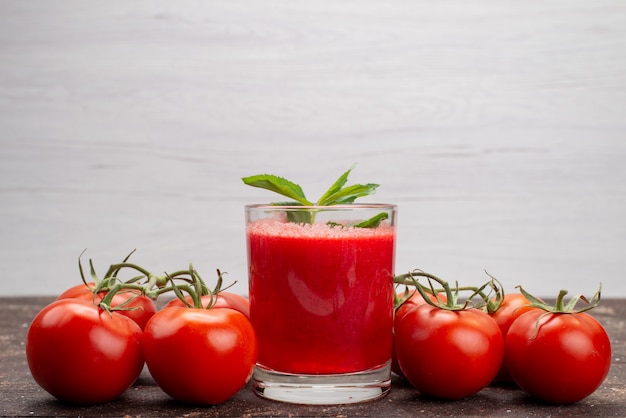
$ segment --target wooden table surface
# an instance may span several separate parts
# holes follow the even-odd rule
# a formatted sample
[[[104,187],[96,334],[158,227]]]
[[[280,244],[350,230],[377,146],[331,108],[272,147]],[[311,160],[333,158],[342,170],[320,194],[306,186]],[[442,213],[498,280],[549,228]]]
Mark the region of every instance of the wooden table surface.
[[[622,299],[606,299],[592,312],[603,324],[610,336],[613,352],[612,366],[606,380],[594,394],[575,404],[562,406],[545,404],[532,399],[519,390],[507,387],[489,387],[474,396],[456,402],[447,402],[430,399],[421,395],[402,379],[394,377],[390,394],[382,399],[361,404],[333,406],[310,406],[286,404],[257,398],[248,386],[226,403],[212,407],[202,407],[176,402],[161,391],[145,369],[137,382],[123,395],[111,403],[90,407],[76,406],[60,403],[37,385],[29,373],[24,350],[24,341],[30,321],[41,308],[51,301],[51,297],[2,297],[0,303],[0,416],[229,416],[341,416],[481,416],[626,416],[626,331],[624,324],[626,317],[626,301]]]

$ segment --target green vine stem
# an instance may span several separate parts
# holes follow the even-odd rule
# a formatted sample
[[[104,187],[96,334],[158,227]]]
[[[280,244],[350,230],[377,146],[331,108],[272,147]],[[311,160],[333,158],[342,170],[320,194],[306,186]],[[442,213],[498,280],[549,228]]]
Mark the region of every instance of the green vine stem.
[[[223,274],[218,268],[217,273],[218,277],[216,287],[211,290],[190,262],[188,269],[179,270],[160,276],[152,273],[144,267],[128,261],[134,250],[124,258],[122,262],[110,265],[104,277],[100,279],[97,274],[90,258],[89,263],[90,275],[95,285],[88,283],[81,260],[85,250],[80,255],[78,261],[80,275],[84,284],[90,288],[94,295],[104,292],[106,293],[99,303],[100,307],[109,312],[119,310],[131,310],[137,308],[127,307],[130,302],[140,295],[144,295],[154,300],[164,294],[172,292],[188,307],[209,309],[216,303],[219,292],[233,285],[223,288]],[[126,292],[131,294],[127,300],[113,308],[112,301],[116,294]],[[128,269],[141,273],[124,281],[117,276],[120,272]],[[203,296],[209,296],[209,302],[203,307]],[[192,303],[187,302],[190,297]]]
[[[401,297],[395,296],[394,303],[397,308],[414,294],[408,290],[408,286],[413,286],[426,302],[430,305],[449,310],[463,310],[471,308],[482,309],[489,313],[493,312],[498,309],[504,297],[504,290],[500,283],[497,279],[486,272],[490,280],[478,287],[474,286],[466,286],[460,287],[457,281],[452,288],[448,282],[432,274],[417,269],[407,273],[399,275],[394,277],[394,283],[405,286],[405,291]],[[420,277],[427,278],[428,286],[422,285],[419,281]],[[469,296],[463,299],[459,298],[462,292],[470,292]],[[446,298],[445,302],[439,295],[444,292]],[[436,282],[440,287],[434,287]],[[430,296],[434,296],[435,300],[434,302]],[[477,297],[478,301],[473,300]]]
[[[540,320],[547,315],[554,314],[574,314],[586,312],[598,306],[601,299],[601,295],[602,283],[600,283],[598,289],[590,299],[581,294],[578,294],[570,298],[569,302],[565,303],[565,297],[568,293],[568,291],[564,289],[560,290],[554,305],[552,305],[533,295],[524,290],[521,285],[516,286],[520,291],[528,300],[530,303],[526,305],[546,311],[538,317],[535,326],[535,330],[532,338],[534,339],[539,332]],[[576,306],[581,300],[588,304],[586,306],[577,309]]]
[[[204,281],[196,270],[190,265],[188,272],[190,276],[190,280],[185,280],[185,283],[179,284],[175,282],[176,278],[168,275],[168,279],[170,286],[161,290],[161,292],[172,292],[177,296],[187,308],[211,309],[217,301],[220,292],[235,284],[234,283],[225,288],[222,288],[223,280],[223,273],[217,268],[217,272],[218,279],[215,288],[210,291]],[[209,296],[209,301],[204,305],[202,296]],[[186,292],[192,302],[190,304],[185,295]]]
[[[568,293],[568,291],[564,289],[560,290],[554,305],[550,305],[541,299],[529,293],[520,286],[515,287],[527,298],[530,303],[529,306],[541,309],[549,313],[580,313],[588,311],[598,306],[601,299],[601,295],[602,283],[600,283],[598,289],[590,299],[581,294],[577,294],[570,299],[568,303],[565,303],[565,297]],[[588,305],[576,310],[576,306],[581,299]]]

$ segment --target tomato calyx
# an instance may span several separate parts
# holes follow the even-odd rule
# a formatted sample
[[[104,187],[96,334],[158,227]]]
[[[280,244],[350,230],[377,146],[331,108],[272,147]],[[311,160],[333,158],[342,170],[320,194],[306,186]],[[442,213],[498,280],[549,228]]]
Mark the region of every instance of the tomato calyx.
[[[187,308],[210,309],[218,302],[218,296],[220,292],[227,289],[235,284],[235,282],[224,288],[222,288],[224,274],[218,269],[216,269],[218,278],[214,289],[210,290],[197,271],[190,263],[188,273],[190,279],[185,279],[183,284],[174,282],[176,278],[165,274],[172,285],[167,289],[174,292],[177,298],[180,299]],[[184,293],[187,293],[189,297],[185,297]],[[209,301],[205,304],[206,298]],[[190,297],[192,303],[189,302]],[[202,296],[209,296],[205,298]]]
[[[529,301],[531,306],[541,309],[549,313],[580,313],[591,310],[599,305],[601,298],[601,292],[602,284],[600,283],[599,287],[595,294],[590,298],[585,297],[583,294],[578,294],[572,297],[568,303],[565,303],[565,297],[568,293],[568,290],[563,289],[559,292],[554,305],[551,305],[539,298],[534,296],[523,289],[521,285],[516,286],[520,291]],[[575,309],[580,300],[584,301],[588,305],[578,309]]]
[[[396,293],[394,300],[396,310],[416,292],[420,294],[426,303],[432,306],[447,310],[456,311],[471,309],[479,309],[491,312],[498,308],[504,297],[504,291],[499,281],[488,273],[490,280],[480,286],[468,286],[460,287],[457,281],[453,287],[446,281],[434,275],[415,268],[411,272],[394,277],[394,283],[405,286],[405,290],[399,297]],[[425,278],[428,283],[427,287],[419,282],[420,277]],[[408,287],[412,286],[416,289],[411,292]],[[469,292],[467,297],[461,296]],[[435,283],[440,286],[436,288]]]
[[[536,322],[534,334],[531,339],[535,338],[539,332],[540,320],[544,317],[551,314],[576,314],[588,311],[598,306],[601,299],[601,295],[602,283],[600,283],[597,291],[593,294],[591,298],[588,298],[582,294],[576,294],[565,304],[565,297],[569,291],[565,289],[560,290],[554,305],[551,305],[543,300],[529,293],[520,285],[515,287],[531,302],[527,306],[540,309],[546,311],[539,316]],[[576,306],[581,300],[588,305],[578,308]]]

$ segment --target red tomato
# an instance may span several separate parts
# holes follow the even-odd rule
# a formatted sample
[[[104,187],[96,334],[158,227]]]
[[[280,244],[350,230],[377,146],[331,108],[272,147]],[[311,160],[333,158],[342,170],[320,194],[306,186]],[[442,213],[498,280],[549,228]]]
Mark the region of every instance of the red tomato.
[[[249,319],[250,315],[250,305],[248,299],[240,295],[227,292],[220,292],[217,300],[212,308],[228,308],[233,309],[242,313]],[[164,307],[171,307],[175,306],[182,307],[186,306],[178,297],[168,302]],[[209,294],[201,297],[203,306],[206,306],[210,301],[211,297]],[[193,306],[192,298],[188,296],[184,298]]]
[[[169,307],[157,312],[148,323],[144,332],[144,352],[146,363],[153,378],[162,390],[177,400],[197,404],[217,405],[229,399],[245,386],[252,374],[256,362],[258,347],[256,336],[252,325],[244,315],[232,309],[201,309],[177,307]]]
[[[478,392],[489,384],[495,376],[501,364],[504,350],[504,342],[499,328],[493,319],[485,313],[476,309],[453,311],[443,309],[424,304],[408,311],[395,322],[396,353],[401,370],[410,383],[423,393],[439,398],[453,400],[460,399]]]
[[[394,323],[402,317],[408,312],[416,307],[427,303],[419,292],[417,290],[394,312]],[[395,335],[394,335],[392,351],[391,369],[396,375],[404,376],[404,375],[399,366],[395,346]],[[446,293],[439,293],[439,299],[443,302],[447,301]],[[433,295],[428,294],[431,301],[436,302],[437,298]]]
[[[611,352],[610,341],[606,332],[600,323],[590,315],[583,313],[550,313],[537,309],[524,314],[514,321],[509,329],[505,342],[505,362],[511,376],[517,385],[531,395],[548,402],[559,404],[573,403],[585,398],[595,391],[604,380],[609,371],[611,360]]]
[[[137,296],[124,307],[126,308],[133,308],[128,310],[119,310],[118,313],[133,320],[143,329],[150,318],[157,310],[154,301],[137,291],[131,290],[124,290],[114,295],[111,305],[115,307],[120,305],[133,296]],[[92,302],[97,305],[107,293],[101,292],[94,296],[92,290],[89,286],[95,286],[95,283],[88,283],[89,287],[83,283],[68,289],[59,296],[57,300],[70,298],[74,298]]]
[[[119,314],[107,312],[89,302],[75,299],[65,299],[56,301],[42,309],[36,316],[29,327],[26,340],[26,354],[29,367],[34,380],[45,390],[60,400],[81,404],[95,404],[107,402],[119,396],[137,379],[144,365],[141,343],[142,331],[135,322]]]
[[[520,293],[513,293],[511,294],[506,294],[498,310],[491,314],[491,316],[499,326],[503,336],[505,339],[512,322],[524,313],[536,308],[529,306],[524,306],[530,303],[526,297]],[[495,379],[495,381],[506,383],[511,383],[513,381],[509,374],[504,361],[503,361],[500,369]]]

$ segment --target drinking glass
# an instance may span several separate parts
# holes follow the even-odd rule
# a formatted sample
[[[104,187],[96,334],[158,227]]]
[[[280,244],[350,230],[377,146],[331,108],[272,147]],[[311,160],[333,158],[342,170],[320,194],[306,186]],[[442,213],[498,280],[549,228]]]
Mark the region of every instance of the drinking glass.
[[[252,379],[253,391],[262,397],[287,402],[305,404],[339,404],[359,402],[383,397],[390,390],[390,366],[392,353],[393,287],[397,207],[389,204],[352,204],[333,206],[295,206],[249,205],[245,206],[250,308],[250,316],[259,341],[259,356]],[[368,227],[354,226],[378,216],[383,218],[378,225]]]

